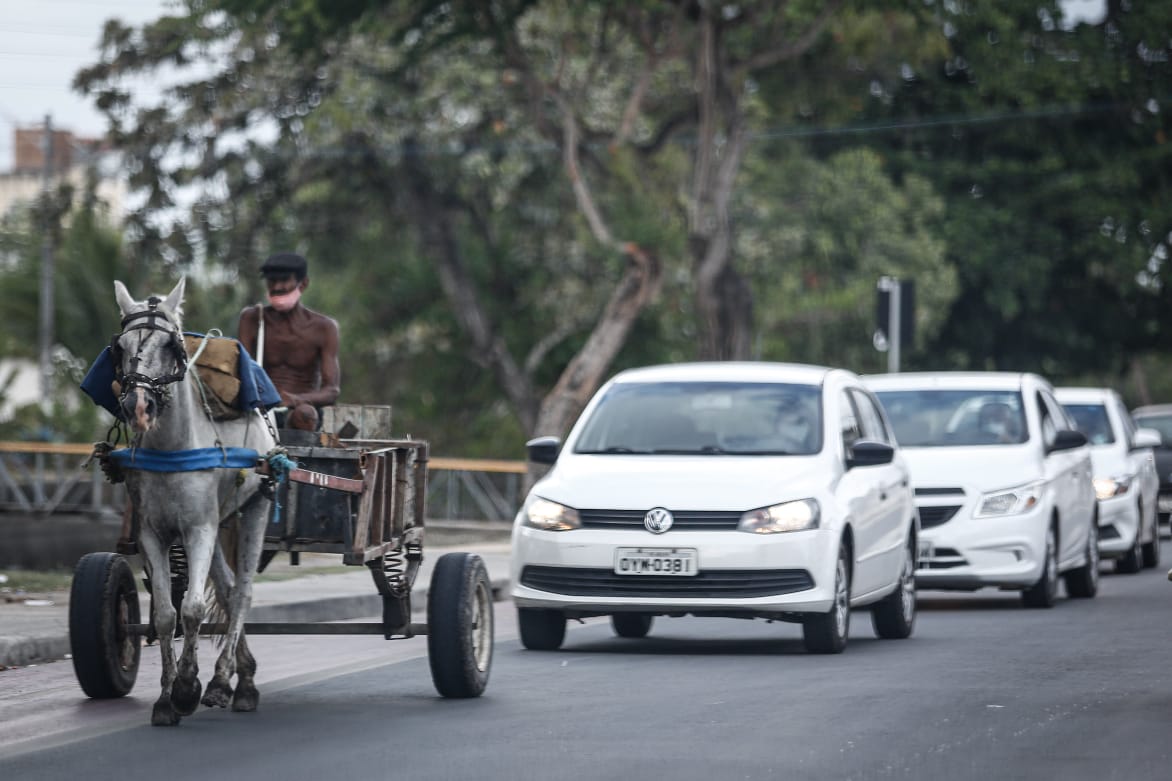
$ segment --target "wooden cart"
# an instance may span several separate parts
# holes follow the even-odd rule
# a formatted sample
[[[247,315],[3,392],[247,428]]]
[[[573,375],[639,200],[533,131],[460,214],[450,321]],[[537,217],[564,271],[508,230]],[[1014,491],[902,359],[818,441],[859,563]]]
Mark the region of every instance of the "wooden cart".
[[[263,570],[278,553],[287,552],[295,565],[302,552],[340,553],[344,564],[368,567],[382,602],[382,621],[333,623],[246,622],[245,634],[382,634],[387,640],[427,635],[430,670],[436,690],[444,697],[476,697],[486,688],[493,652],[493,602],[491,585],[483,561],[476,554],[448,553],[436,560],[427,595],[426,623],[412,623],[412,590],[423,556],[428,460],[428,443],[409,439],[346,439],[323,447],[320,436],[303,432],[281,431],[282,445],[296,466],[279,474],[259,569]],[[131,566],[123,554],[102,552],[85,555],[77,566],[72,585],[69,622],[72,656],[78,680],[86,694],[97,699],[124,696],[134,686],[143,640],[154,640],[151,624],[141,622],[139,599]],[[181,546],[173,549],[172,598],[178,605],[187,589]],[[225,626],[205,623],[200,634],[223,634]],[[262,459],[256,469],[270,475],[270,465]]]

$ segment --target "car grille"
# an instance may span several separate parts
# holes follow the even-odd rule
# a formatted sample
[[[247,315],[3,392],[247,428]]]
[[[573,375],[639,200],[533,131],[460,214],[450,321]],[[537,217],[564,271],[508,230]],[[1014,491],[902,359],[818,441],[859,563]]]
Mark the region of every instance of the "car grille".
[[[608,569],[537,566],[523,567],[520,580],[524,586],[548,592],[574,596],[627,597],[751,598],[785,594],[813,588],[814,582],[809,572],[801,569],[765,570],[709,570],[692,577],[670,576],[621,576]]]
[[[682,530],[735,530],[743,514],[739,511],[672,511],[674,522],[672,528]],[[582,528],[635,529],[643,529],[646,510],[614,510],[587,509],[578,511]]]
[[[948,521],[956,514],[960,507],[959,505],[956,506],[921,506],[918,508],[919,512],[921,528],[929,528],[941,525]]]
[[[960,487],[915,487],[914,494],[918,496],[958,495],[965,495],[964,489]]]

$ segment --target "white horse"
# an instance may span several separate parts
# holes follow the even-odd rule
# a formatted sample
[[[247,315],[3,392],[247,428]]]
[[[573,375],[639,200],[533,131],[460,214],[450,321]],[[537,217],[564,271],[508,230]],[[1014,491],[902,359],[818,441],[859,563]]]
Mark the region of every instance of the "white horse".
[[[206,587],[210,575],[227,620],[222,649],[202,702],[206,705],[253,712],[260,698],[254,682],[256,665],[244,639],[243,627],[252,596],[252,579],[258,565],[270,503],[260,491],[260,476],[251,468],[203,468],[192,471],[148,471],[132,466],[125,472],[129,499],[139,526],[139,540],[153,596],[153,626],[158,636],[163,666],[160,697],[153,706],[151,721],[153,725],[174,725],[197,709],[201,692],[197,660],[199,629],[208,614]],[[153,296],[144,301],[135,301],[121,282],[114,281],[116,299],[122,315],[122,330],[112,344],[121,412],[135,434],[131,445],[166,457],[197,449],[250,448],[262,456],[274,448],[274,437],[258,412],[252,411],[237,419],[214,421],[205,412],[196,371],[188,371],[182,336],[182,305],[185,283],[182,279],[165,299]],[[172,604],[169,547],[181,541],[187,557],[187,590],[182,602],[183,647],[177,666],[173,641],[177,613]],[[235,534],[234,544],[222,545],[218,538],[222,526],[227,534]],[[239,677],[234,691],[230,679],[235,673]]]

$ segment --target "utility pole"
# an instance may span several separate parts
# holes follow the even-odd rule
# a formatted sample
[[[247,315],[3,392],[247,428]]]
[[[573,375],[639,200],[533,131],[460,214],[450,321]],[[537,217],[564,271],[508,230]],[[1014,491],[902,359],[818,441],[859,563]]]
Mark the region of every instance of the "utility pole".
[[[53,378],[52,347],[54,339],[54,270],[53,218],[51,206],[54,149],[51,115],[46,115],[44,120],[42,182],[42,221],[43,237],[40,281],[39,334],[39,365],[41,376],[42,409],[46,412],[50,411],[53,394]]]

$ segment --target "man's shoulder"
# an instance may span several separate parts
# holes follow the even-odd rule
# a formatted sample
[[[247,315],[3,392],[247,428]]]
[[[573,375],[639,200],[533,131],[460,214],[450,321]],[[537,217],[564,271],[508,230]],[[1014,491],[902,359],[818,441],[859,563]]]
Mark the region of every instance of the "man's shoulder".
[[[309,308],[302,305],[302,308],[310,321],[317,325],[323,325],[337,330],[338,326],[337,321],[333,318],[325,314]]]

